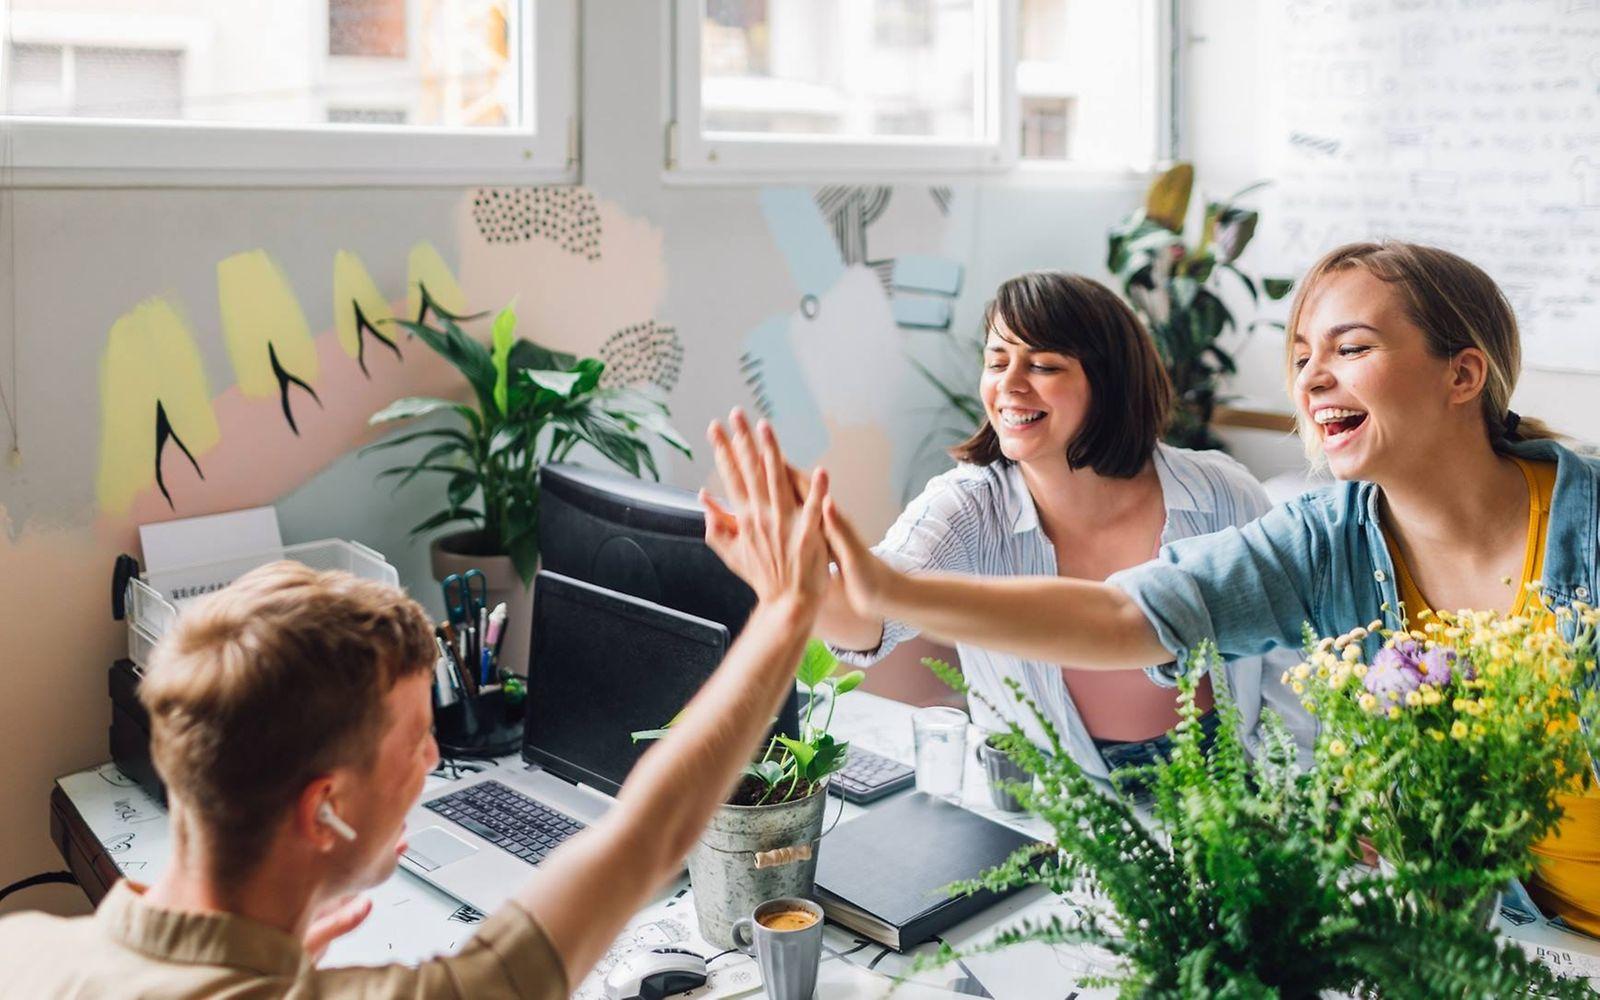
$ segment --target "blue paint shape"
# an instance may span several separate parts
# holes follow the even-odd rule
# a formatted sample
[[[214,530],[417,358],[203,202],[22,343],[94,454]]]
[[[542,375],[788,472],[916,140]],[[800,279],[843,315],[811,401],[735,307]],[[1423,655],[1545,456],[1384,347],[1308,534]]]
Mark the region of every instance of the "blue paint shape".
[[[907,255],[895,258],[891,283],[897,289],[909,289],[953,296],[959,293],[963,277],[962,263],[945,258],[922,255]]]
[[[767,319],[745,338],[745,355],[754,362],[754,378],[760,382],[754,388],[767,399],[772,421],[787,455],[800,466],[814,465],[827,450],[829,443],[827,427],[820,408],[802,377],[799,362],[790,345],[789,338],[790,316],[780,316]]]
[[[952,319],[952,307],[947,300],[903,293],[897,293],[892,300],[891,305],[894,320],[900,326],[945,330],[950,327]]]
[[[806,189],[791,187],[764,188],[759,198],[768,227],[785,258],[792,278],[802,294],[822,296],[843,276],[845,266],[837,244],[811,194]]]

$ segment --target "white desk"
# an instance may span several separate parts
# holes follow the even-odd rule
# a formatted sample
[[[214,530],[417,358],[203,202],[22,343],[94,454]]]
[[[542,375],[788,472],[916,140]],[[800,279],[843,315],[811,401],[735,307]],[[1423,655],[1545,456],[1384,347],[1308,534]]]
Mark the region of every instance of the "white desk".
[[[374,912],[361,927],[332,945],[323,961],[330,966],[416,961],[461,947],[482,915],[400,870],[372,892]],[[1114,996],[1113,991],[1078,988],[1081,978],[1110,971],[1109,957],[1092,949],[1030,945],[965,960],[919,978],[895,992],[896,1000],[935,1000],[957,996],[993,997],[997,1000],[1084,1000]],[[64,777],[58,783],[121,872],[143,883],[154,879],[168,861],[170,846],[165,810],[110,764]],[[829,924],[818,997],[851,999],[883,996],[890,986],[889,977],[907,968],[910,959]],[[720,950],[699,939],[687,880],[681,880],[639,914],[575,996],[588,1000],[602,996],[598,978],[618,956],[641,947],[678,942],[710,956]],[[910,707],[858,691],[840,699],[832,729],[842,738],[906,762],[911,761]],[[1019,919],[1071,914],[1076,902],[1035,888],[1017,895],[952,928],[945,938],[958,949],[975,945]],[[1551,964],[1583,971],[1600,987],[1600,943],[1538,923],[1518,928],[1504,923],[1502,929]],[[697,998],[758,995],[760,979],[751,960],[733,954],[714,961],[709,986],[686,996]],[[981,768],[968,753],[965,805],[1040,838],[1049,830],[1032,818],[992,810]],[[830,798],[826,821],[843,805],[845,823],[862,809]],[[433,794],[450,786],[443,778],[429,778],[425,794]],[[492,763],[499,768],[523,767],[514,756]]]

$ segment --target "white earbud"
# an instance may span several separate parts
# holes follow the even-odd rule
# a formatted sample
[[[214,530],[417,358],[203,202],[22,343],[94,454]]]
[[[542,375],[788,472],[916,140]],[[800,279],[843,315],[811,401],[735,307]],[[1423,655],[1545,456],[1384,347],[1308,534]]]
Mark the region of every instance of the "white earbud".
[[[357,837],[357,832],[337,815],[329,802],[324,801],[317,810],[317,819],[346,841],[354,841]]]

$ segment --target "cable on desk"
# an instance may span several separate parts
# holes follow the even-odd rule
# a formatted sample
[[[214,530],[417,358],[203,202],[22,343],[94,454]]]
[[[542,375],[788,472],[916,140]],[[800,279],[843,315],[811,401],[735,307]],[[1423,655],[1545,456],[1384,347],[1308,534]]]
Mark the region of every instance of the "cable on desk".
[[[70,871],[56,871],[38,874],[20,880],[0,889],[0,901],[21,890],[40,885],[49,884],[67,884],[75,886],[79,885],[78,880]]]

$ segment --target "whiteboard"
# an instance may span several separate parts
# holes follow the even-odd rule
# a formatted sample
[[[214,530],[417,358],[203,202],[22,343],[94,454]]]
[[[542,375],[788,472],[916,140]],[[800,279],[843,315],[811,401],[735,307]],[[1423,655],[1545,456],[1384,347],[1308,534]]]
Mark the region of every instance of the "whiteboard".
[[[1522,327],[1525,365],[1549,369],[1600,372],[1600,0],[1262,0],[1265,81],[1262,106],[1266,174],[1277,181],[1262,228],[1274,272],[1302,273],[1320,254],[1345,241],[1389,237],[1444,246],[1483,266],[1507,292]]]

